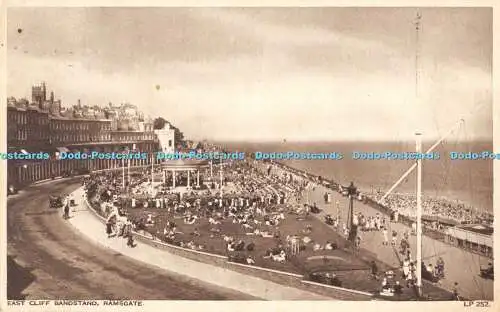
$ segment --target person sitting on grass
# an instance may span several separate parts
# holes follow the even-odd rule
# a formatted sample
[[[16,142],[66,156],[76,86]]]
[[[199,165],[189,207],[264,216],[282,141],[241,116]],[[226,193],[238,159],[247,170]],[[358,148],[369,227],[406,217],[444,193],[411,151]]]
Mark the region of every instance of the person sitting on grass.
[[[216,225],[221,224],[220,221],[216,221],[214,218],[210,217],[209,219],[209,223],[213,225]]]
[[[326,250],[332,250],[336,249],[336,245],[331,243],[332,242],[327,241],[324,248]]]
[[[250,256],[248,256],[246,260],[246,261],[248,265],[252,265],[255,264],[255,260]]]
[[[198,217],[189,215],[184,218],[184,223],[190,225],[194,224],[196,221],[197,218]]]
[[[272,255],[273,262],[274,261],[281,263],[284,263],[286,260],[286,254],[284,250],[280,250],[282,251],[277,255]]]
[[[236,243],[234,247],[235,251],[243,251],[245,246],[245,243],[241,240],[239,240],[238,243]]]
[[[192,231],[191,235],[196,236],[200,236],[201,235],[196,227],[193,232]]]

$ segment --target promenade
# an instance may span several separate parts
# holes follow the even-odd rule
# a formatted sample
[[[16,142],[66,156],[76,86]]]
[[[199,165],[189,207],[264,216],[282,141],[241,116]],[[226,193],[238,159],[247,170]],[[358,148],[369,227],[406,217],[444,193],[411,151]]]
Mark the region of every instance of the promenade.
[[[479,275],[480,265],[488,263],[489,259],[485,257],[457,248],[440,241],[431,238],[427,236],[423,236],[422,241],[422,254],[423,262],[435,264],[438,258],[442,257],[445,263],[445,278],[440,281],[440,287],[448,290],[452,289],[454,283],[458,282],[459,295],[471,299],[493,300],[494,285],[494,281],[481,278]],[[393,229],[398,232],[398,242],[396,251],[392,246],[384,246],[382,243],[384,239],[381,231],[365,232],[359,231],[361,238],[361,247],[376,254],[379,260],[395,267],[400,267],[400,261],[398,257],[399,241],[405,231],[411,231],[410,227],[400,223],[390,223],[389,236]],[[318,207],[322,209],[321,214],[315,215],[323,220],[325,215],[330,214],[335,217],[337,213],[336,201],[340,202],[341,223],[346,221],[348,210],[348,203],[349,199],[336,192],[321,186],[316,186],[315,190],[310,190],[309,201],[311,204],[316,203]],[[354,213],[362,213],[366,216],[375,216],[379,211],[359,201],[354,201]],[[410,236],[410,246],[412,255],[416,256],[416,236]],[[325,204],[324,199],[325,192],[329,192],[332,196],[332,200],[330,204]],[[283,169],[274,167],[281,172]]]
[[[305,291],[271,282],[260,278],[246,275],[216,266],[203,263],[172,254],[164,250],[156,248],[140,242],[136,241],[137,247],[131,248],[126,246],[126,240],[118,238],[108,238],[105,232],[105,226],[86,206],[83,199],[83,192],[81,188],[74,192],[74,197],[78,208],[70,213],[71,217],[69,221],[79,232],[92,241],[125,256],[163,269],[217,286],[226,288],[243,293],[265,300],[332,300],[332,298]]]

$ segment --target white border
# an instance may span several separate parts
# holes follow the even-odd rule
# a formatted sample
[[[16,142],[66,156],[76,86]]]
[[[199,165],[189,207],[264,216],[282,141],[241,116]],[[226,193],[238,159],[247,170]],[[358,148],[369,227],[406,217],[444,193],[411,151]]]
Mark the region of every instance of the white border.
[[[320,0],[310,1],[287,0],[249,1],[230,1],[226,0],[216,1],[188,1],[122,0],[65,0],[48,0],[44,1],[36,0],[5,0],[1,2],[1,30],[0,44],[5,44],[0,49],[0,69],[2,73],[0,80],[1,105],[4,112],[6,108],[6,11],[6,7],[26,7],[33,6],[56,7],[60,6],[71,7],[110,7],[114,6],[127,7],[144,7],[148,6],[161,7],[185,7],[189,6],[198,7],[251,6],[255,7],[264,6],[310,6],[318,7],[325,6],[348,7],[433,7],[437,6],[446,7],[493,7],[493,47],[495,52],[493,56],[493,87],[499,86],[496,80],[499,76],[498,51],[500,40],[498,19],[500,18],[498,1],[488,0],[465,1],[447,0],[425,0],[403,1],[388,0],[384,1],[353,0],[331,1]],[[228,311],[257,311],[262,309],[294,311],[317,310],[380,310],[396,309],[405,311],[429,309],[443,311],[449,311],[457,309],[481,309],[479,308],[464,308],[462,302],[350,302],[336,301],[320,302],[296,301],[292,302],[284,301],[262,302],[256,301],[227,301],[223,302],[203,301],[144,301],[143,308],[109,307],[90,308],[86,307],[65,307],[57,309],[52,306],[48,309],[26,306],[21,310],[26,311],[34,310],[61,311],[82,311],[89,310],[116,311],[131,310],[164,311],[168,310],[181,311],[201,311],[205,310]],[[2,285],[6,285],[6,256],[6,219],[6,201],[3,200],[0,207],[0,219],[4,222],[1,227],[1,250],[5,251],[0,258],[1,276]],[[498,88],[493,88],[493,128],[494,134],[500,133],[500,113],[495,100],[499,95]],[[2,162],[0,166],[0,198],[6,198],[6,162]],[[500,194],[498,190],[499,184],[494,178],[494,216],[498,215],[500,208]],[[0,287],[1,302],[0,310],[16,311],[22,309],[6,306],[6,287]],[[0,112],[0,122],[2,133],[6,133],[6,114]],[[495,264],[498,268],[499,243],[495,232]],[[499,135],[494,135],[494,148],[497,153],[500,149]],[[494,177],[500,176],[500,164],[494,162]],[[492,303],[492,307],[484,310],[500,310],[498,303]],[[6,136],[2,135],[0,141],[5,151],[6,143]],[[494,292],[496,299],[500,293],[496,280]]]

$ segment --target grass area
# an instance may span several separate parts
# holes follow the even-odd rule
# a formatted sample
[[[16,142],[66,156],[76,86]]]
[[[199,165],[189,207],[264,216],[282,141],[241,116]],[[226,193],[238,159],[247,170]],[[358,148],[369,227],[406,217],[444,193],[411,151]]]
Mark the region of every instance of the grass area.
[[[222,221],[220,225],[215,226],[210,224],[205,218],[198,219],[195,224],[185,224],[182,217],[169,212],[165,209],[134,209],[128,208],[129,216],[142,218],[150,214],[154,215],[155,225],[147,227],[147,231],[159,238],[163,238],[163,230],[168,221],[175,222],[178,231],[183,233],[176,235],[175,243],[192,241],[197,245],[206,246],[202,251],[227,256],[239,255],[243,257],[251,256],[255,261],[255,266],[307,276],[308,272],[315,271],[330,271],[335,273],[342,282],[342,287],[374,293],[380,289],[380,282],[372,278],[369,264],[372,260],[376,261],[380,273],[393,269],[396,274],[395,280],[399,280],[404,285],[399,272],[374,258],[372,254],[364,250],[355,250],[350,247],[346,247],[347,241],[330,227],[312,215],[301,219],[295,214],[287,214],[285,219],[276,227],[271,227],[268,232],[278,232],[277,237],[268,238],[249,236],[240,224],[236,224],[227,219]],[[313,230],[306,235],[312,239],[299,254],[289,257],[285,263],[280,263],[264,258],[268,251],[281,245],[286,246],[286,235],[297,235],[303,237],[303,232],[309,224]],[[256,247],[251,251],[229,252],[221,235],[232,236],[236,241],[243,240],[246,244],[253,243]],[[312,247],[316,242],[323,245],[328,241],[337,244],[338,249],[314,251]],[[414,290],[406,287],[400,299],[409,300],[414,297]],[[440,297],[449,298],[438,290],[431,290]],[[219,228],[223,234],[217,234],[210,232],[215,227]],[[196,228],[201,236],[192,235]],[[430,290],[436,287],[427,285]]]
[[[279,226],[265,226],[263,217],[255,218],[262,223],[258,228],[262,231],[267,231],[275,236],[268,238],[246,234],[254,230],[245,230],[241,224],[233,223],[232,219],[221,220],[221,225],[211,225],[206,217],[201,217],[193,224],[185,224],[182,215],[170,212],[166,209],[150,208],[127,208],[128,214],[134,219],[145,219],[149,213],[154,216],[154,224],[147,227],[146,231],[170,244],[178,245],[192,241],[196,246],[203,245],[202,251],[227,256],[239,256],[245,258],[250,255],[255,261],[255,266],[298,274],[307,277],[309,272],[316,271],[329,271],[335,273],[342,283],[341,287],[374,293],[378,293],[381,286],[380,281],[371,277],[370,262],[375,261],[381,274],[389,270],[393,270],[395,274],[395,280],[399,280],[402,285],[406,285],[401,279],[401,274],[397,268],[392,268],[377,260],[376,255],[365,250],[354,250],[341,235],[314,215],[300,217],[295,214],[285,213],[285,219],[280,222]],[[264,257],[268,254],[269,250],[280,246],[287,247],[286,239],[288,235],[296,235],[300,237],[308,236],[311,240],[299,254],[293,256],[287,251],[288,259],[283,264]],[[236,241],[242,240],[247,245],[253,243],[255,249],[236,252],[227,252],[227,245],[223,239],[223,235],[231,236]],[[434,299],[449,300],[450,294],[430,284],[424,284],[424,292]],[[168,222],[175,222],[178,233],[174,241],[166,241],[163,231]],[[339,247],[334,250],[326,250],[314,251],[312,246],[316,243],[323,245],[327,242],[335,244]],[[416,297],[413,289],[405,287],[399,300],[411,300]],[[303,233],[309,227],[313,230],[309,233]],[[213,232],[213,228],[218,228],[220,233]],[[196,229],[200,236],[193,235]]]

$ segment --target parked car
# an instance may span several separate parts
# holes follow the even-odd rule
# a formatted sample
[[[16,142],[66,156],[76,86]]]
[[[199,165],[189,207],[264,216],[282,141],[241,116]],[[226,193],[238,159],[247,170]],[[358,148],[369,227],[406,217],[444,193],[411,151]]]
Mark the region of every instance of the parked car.
[[[493,280],[494,278],[493,262],[492,264],[491,261],[488,265],[480,268],[480,275],[482,278],[489,279]]]
[[[63,205],[63,200],[61,196],[55,195],[50,195],[49,198],[49,207],[52,208],[61,208]]]
[[[432,273],[434,272],[429,272],[427,268],[423,262],[422,263],[422,268],[421,272],[422,276],[422,279],[429,281],[433,283],[437,283],[439,281],[439,277],[436,276]]]
[[[13,195],[18,193],[18,189],[13,185],[12,184],[8,186],[7,191],[7,195]]]

